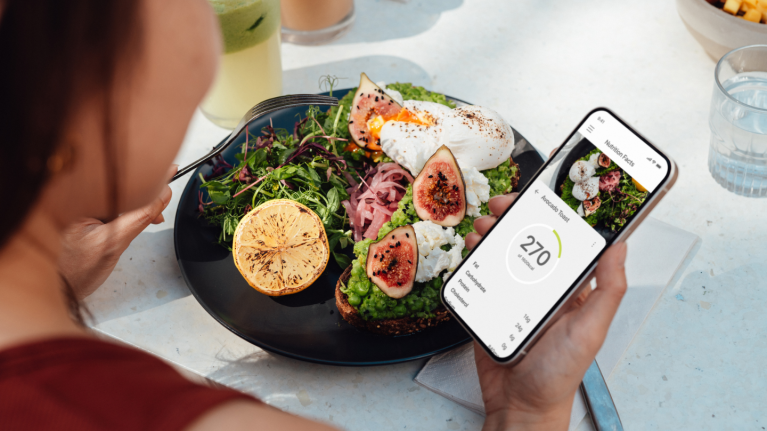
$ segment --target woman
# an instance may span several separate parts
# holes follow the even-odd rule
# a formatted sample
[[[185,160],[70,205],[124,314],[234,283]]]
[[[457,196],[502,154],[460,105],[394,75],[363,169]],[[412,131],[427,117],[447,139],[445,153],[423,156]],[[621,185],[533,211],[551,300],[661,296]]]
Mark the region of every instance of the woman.
[[[91,293],[105,280],[128,245],[149,223],[163,223],[162,212],[172,196],[166,181],[176,170],[168,168],[182,141],[189,120],[213,78],[221,47],[216,22],[205,0],[132,1],[128,0],[0,0],[0,128],[5,165],[2,174],[6,204],[0,222],[0,429],[164,429],[208,430],[219,429],[325,429],[329,427],[280,412],[234,391],[213,389],[193,384],[150,355],[95,339],[80,322],[78,300]],[[626,287],[623,265],[627,248],[621,244],[607,251],[597,269],[598,288],[556,323],[517,367],[496,366],[480,349],[475,352],[487,412],[486,429],[566,429],[576,386],[601,345]],[[489,202],[494,214],[499,214],[515,197],[505,195]],[[496,219],[492,216],[476,220],[477,231],[484,234]],[[476,245],[479,235],[472,235],[466,244]]]

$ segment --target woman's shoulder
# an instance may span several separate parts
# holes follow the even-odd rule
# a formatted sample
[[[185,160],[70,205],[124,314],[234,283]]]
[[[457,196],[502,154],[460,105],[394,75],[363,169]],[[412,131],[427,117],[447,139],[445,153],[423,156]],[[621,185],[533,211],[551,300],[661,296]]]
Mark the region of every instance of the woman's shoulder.
[[[151,429],[183,429],[206,411],[225,402],[237,399],[255,400],[247,395],[229,389],[216,389],[192,383],[177,372],[169,365],[150,355],[132,348],[88,337],[73,337],[45,340],[14,346],[0,351],[0,414],[7,429]]]

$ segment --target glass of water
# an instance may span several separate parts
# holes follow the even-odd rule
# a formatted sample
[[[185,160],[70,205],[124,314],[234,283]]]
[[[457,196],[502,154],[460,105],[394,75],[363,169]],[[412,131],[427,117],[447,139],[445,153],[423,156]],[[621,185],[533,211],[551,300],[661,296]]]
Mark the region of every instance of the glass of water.
[[[711,136],[709,156],[709,170],[716,181],[725,188],[737,194],[750,197],[767,197],[767,45],[753,45],[736,49],[723,56],[718,63],[715,70],[715,82],[710,111],[710,121]]]

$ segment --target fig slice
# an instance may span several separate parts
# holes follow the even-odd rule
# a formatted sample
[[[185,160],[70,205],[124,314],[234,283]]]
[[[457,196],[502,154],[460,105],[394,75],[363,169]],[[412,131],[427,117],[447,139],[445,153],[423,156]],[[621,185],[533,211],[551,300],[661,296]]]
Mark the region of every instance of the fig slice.
[[[590,200],[585,200],[582,204],[584,211],[586,217],[587,217],[596,212],[601,205],[601,199],[597,196]]]
[[[605,154],[604,153],[600,153],[598,157],[598,165],[604,168],[608,168],[611,164],[611,159]]]
[[[465,216],[467,204],[466,198],[465,185],[459,165],[448,147],[442,145],[427,161],[419,174],[413,183],[413,201],[417,216],[423,220],[429,220],[441,226],[453,227],[459,224]]]
[[[395,299],[401,298],[411,293],[416,275],[419,256],[415,231],[411,224],[397,228],[388,233],[385,237],[369,246],[366,264],[366,271],[368,278],[388,296]]]
[[[357,145],[365,149],[380,150],[379,138],[371,133],[368,122],[372,119],[376,118],[380,116],[379,122],[384,122],[395,118],[402,109],[400,105],[386,94],[385,92],[369,79],[365,73],[361,73],[360,83],[352,103],[350,117],[348,127],[352,138]],[[378,124],[379,131],[383,124]]]

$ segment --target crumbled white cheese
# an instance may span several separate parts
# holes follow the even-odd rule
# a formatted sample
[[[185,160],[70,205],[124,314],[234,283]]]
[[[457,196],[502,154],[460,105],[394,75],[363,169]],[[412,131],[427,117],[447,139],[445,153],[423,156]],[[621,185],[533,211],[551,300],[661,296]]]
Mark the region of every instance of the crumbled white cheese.
[[[465,241],[460,235],[456,234],[454,238],[455,239],[455,243],[452,249],[448,252],[451,260],[448,268],[450,272],[456,269],[463,259],[462,253],[465,246]]]
[[[416,276],[415,281],[420,282],[427,282],[439,275],[439,273],[448,268],[450,260],[448,253],[441,249],[437,249],[432,251],[428,257],[420,256]]]
[[[486,202],[490,199],[490,190],[489,181],[476,167],[469,167],[462,170],[463,178],[466,186],[467,216],[480,217],[480,204]]]
[[[447,272],[443,276],[443,280],[446,281],[463,259],[462,255],[462,251],[465,247],[465,243],[463,239],[460,235],[456,235],[456,243],[454,247],[449,252],[451,260],[450,265]]]
[[[419,259],[415,282],[427,282],[438,276],[443,270],[454,271],[462,259],[462,254],[465,244],[463,238],[454,232],[452,227],[444,228],[430,221],[423,221],[413,224],[418,244]],[[451,249],[447,252],[440,247],[444,245],[452,245]]]
[[[446,229],[430,221],[421,221],[414,224],[413,225],[416,235],[420,255],[428,256],[432,250],[437,249],[443,245],[455,243],[453,239],[454,230],[451,226]]]

